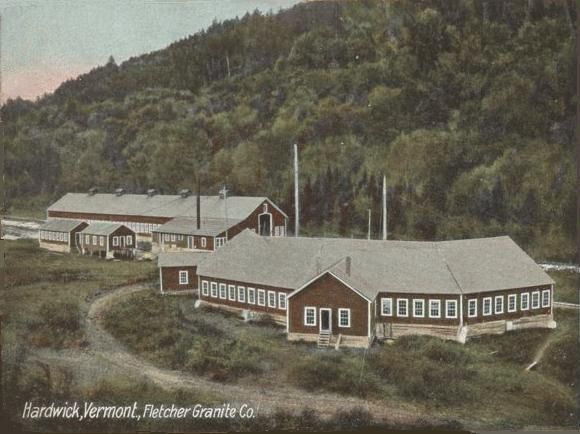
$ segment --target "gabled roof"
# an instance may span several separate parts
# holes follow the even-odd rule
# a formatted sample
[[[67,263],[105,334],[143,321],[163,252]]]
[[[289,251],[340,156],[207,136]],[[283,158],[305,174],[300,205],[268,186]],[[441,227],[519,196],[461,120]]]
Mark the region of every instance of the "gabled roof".
[[[433,294],[460,294],[552,284],[552,279],[521,249],[508,237],[438,242],[361,240],[353,239],[302,238],[284,237],[261,237],[247,230],[230,241],[200,265],[197,273],[204,276],[235,280],[291,289],[299,288],[323,272],[330,271],[345,279],[371,300],[381,291]],[[350,275],[340,269],[341,260],[347,256],[351,258]]]
[[[102,223],[98,222],[96,223],[92,223],[80,232],[84,234],[99,235],[110,235],[118,229],[125,226],[121,224],[109,223]]]
[[[164,252],[159,254],[158,259],[158,266],[161,267],[198,266],[202,261],[206,259],[210,254],[209,252]]]
[[[196,195],[184,197],[180,195],[156,195],[152,196],[133,194],[126,194],[120,195],[104,193],[100,194],[68,193],[49,207],[48,211],[74,212],[81,213],[141,216],[172,218],[177,217],[197,217]],[[227,198],[227,208],[228,218],[242,220],[246,218],[261,204],[266,200],[273,206],[278,209],[271,201],[265,197],[232,196]],[[217,196],[200,196],[202,218],[225,218],[225,200]]]
[[[71,220],[51,219],[46,221],[38,230],[44,231],[71,232],[79,226],[85,222],[78,220]]]
[[[210,219],[206,218],[201,220],[201,226],[199,230],[197,228],[197,222],[195,218],[177,217],[162,225],[152,232],[166,233],[170,233],[187,235],[216,236],[224,232],[239,223],[242,220],[236,219],[228,219],[227,221],[224,219]]]

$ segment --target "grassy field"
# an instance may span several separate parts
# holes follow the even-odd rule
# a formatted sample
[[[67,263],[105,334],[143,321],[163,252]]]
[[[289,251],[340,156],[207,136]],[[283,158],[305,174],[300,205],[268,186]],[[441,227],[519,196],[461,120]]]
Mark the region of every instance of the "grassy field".
[[[473,340],[464,345],[426,337],[410,337],[397,340],[393,345],[377,345],[367,352],[360,350],[318,350],[312,345],[286,342],[283,328],[267,325],[245,323],[234,315],[206,308],[194,309],[194,297],[166,297],[152,291],[134,294],[112,307],[105,319],[105,327],[132,350],[160,366],[187,371],[218,381],[274,387],[284,383],[311,391],[323,390],[377,400],[396,400],[422,406],[428,412],[459,421],[466,426],[506,429],[527,426],[568,426],[574,423],[575,404],[574,395],[577,348],[572,339],[578,320],[572,313],[557,311],[556,316],[559,326],[556,330],[529,330],[513,332],[502,336],[488,336]],[[533,359],[537,350],[546,339],[550,339],[545,362],[541,362],[536,371],[528,372],[524,369]],[[154,316],[157,321],[145,321]]]
[[[530,426],[561,426],[574,424],[574,398],[578,353],[577,344],[578,315],[570,311],[556,310],[557,330],[530,330],[479,338],[464,345],[423,337],[403,338],[390,345],[378,345],[369,350],[318,350],[313,345],[286,342],[284,328],[267,323],[245,323],[235,315],[205,308],[195,309],[193,296],[163,297],[154,289],[133,294],[112,305],[105,319],[106,328],[131,350],[159,366],[191,372],[221,382],[277,387],[285,384],[311,391],[326,391],[372,399],[408,403],[436,416],[458,421],[466,427],[494,429]],[[195,395],[169,395],[141,378],[124,378],[120,372],[101,373],[95,361],[47,366],[29,361],[26,356],[35,348],[45,348],[65,355],[84,346],[84,318],[91,299],[118,285],[141,280],[155,281],[155,263],[134,261],[112,262],[90,258],[50,253],[39,250],[34,241],[8,241],[3,244],[7,247],[5,286],[0,299],[0,309],[3,313],[3,369],[7,393],[14,397],[14,407],[28,399],[69,399],[74,396],[121,402],[138,393],[155,402],[210,401],[212,397]],[[363,414],[341,414],[324,423],[314,414],[303,415],[313,427],[326,428],[373,423],[371,415]],[[282,413],[253,426],[296,427],[300,419]],[[574,292],[574,281],[561,273],[553,273],[558,285],[557,300]],[[523,369],[532,361],[538,349],[547,339],[549,344],[542,360],[534,371],[527,372]],[[244,425],[234,429],[251,430],[252,426]],[[164,426],[156,425],[150,429],[163,430]],[[83,373],[79,374],[76,365],[82,365]],[[119,425],[119,429],[136,427]]]
[[[555,301],[574,303],[580,304],[580,290],[579,283],[580,279],[579,275],[571,272],[560,271],[558,272],[550,272],[549,274],[556,283],[555,288]]]

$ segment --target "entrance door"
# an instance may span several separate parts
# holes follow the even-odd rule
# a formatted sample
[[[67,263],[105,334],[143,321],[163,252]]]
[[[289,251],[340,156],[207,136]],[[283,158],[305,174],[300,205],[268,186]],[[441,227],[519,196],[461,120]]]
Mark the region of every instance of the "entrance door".
[[[194,244],[193,240],[194,240],[193,236],[188,236],[187,241],[188,245],[188,249],[192,250],[194,248]]]
[[[270,236],[271,234],[271,227],[272,215],[269,213],[259,214],[259,231],[260,235],[265,236]]]
[[[332,330],[331,317],[331,309],[327,308],[321,308],[320,311],[320,331],[326,331],[330,332]]]

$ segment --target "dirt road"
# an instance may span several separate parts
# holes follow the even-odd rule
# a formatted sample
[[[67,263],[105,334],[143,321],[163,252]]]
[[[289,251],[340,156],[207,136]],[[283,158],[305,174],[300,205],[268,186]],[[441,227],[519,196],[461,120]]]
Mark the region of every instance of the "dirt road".
[[[52,359],[66,364],[85,363],[92,357],[105,362],[111,370],[126,372],[132,376],[143,376],[164,389],[175,390],[183,389],[201,392],[211,395],[217,395],[233,405],[240,405],[246,403],[259,408],[261,414],[270,413],[279,408],[298,411],[306,407],[314,409],[322,416],[332,416],[339,410],[346,410],[359,407],[368,410],[377,420],[389,423],[406,424],[418,424],[422,422],[421,409],[383,402],[372,401],[326,393],[314,394],[284,385],[273,389],[218,383],[180,371],[160,368],[130,352],[103,328],[102,319],[109,305],[135,292],[148,289],[144,286],[132,285],[116,289],[96,299],[91,303],[86,320],[88,347],[75,354],[69,350],[60,354],[56,351],[46,351],[37,353],[37,357],[47,360]],[[430,424],[438,423],[431,419]]]

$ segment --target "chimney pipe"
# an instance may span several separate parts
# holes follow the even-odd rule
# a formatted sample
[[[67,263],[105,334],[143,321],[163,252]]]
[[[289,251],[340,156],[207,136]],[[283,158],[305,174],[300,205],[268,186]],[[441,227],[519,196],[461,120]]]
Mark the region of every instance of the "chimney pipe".
[[[198,175],[197,182],[197,208],[196,212],[197,218],[197,229],[200,230],[201,226],[201,208],[200,189],[201,191],[200,184],[200,179]]]

